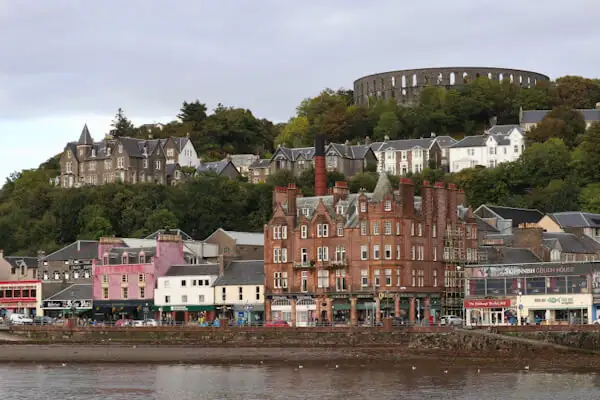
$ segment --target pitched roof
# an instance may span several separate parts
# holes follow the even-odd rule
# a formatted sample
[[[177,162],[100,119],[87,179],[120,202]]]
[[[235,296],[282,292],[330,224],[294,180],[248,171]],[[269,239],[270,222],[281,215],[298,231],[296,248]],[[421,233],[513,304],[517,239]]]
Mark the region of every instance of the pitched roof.
[[[165,276],[218,276],[220,268],[219,264],[210,264],[194,264],[172,265],[166,273]]]
[[[56,301],[61,300],[86,300],[93,299],[93,295],[92,284],[73,284],[68,287],[56,293],[45,299],[46,300],[52,300]]]
[[[16,268],[20,268],[24,266],[28,268],[38,268],[38,261],[37,257],[32,257],[12,256],[4,256],[4,260],[8,262],[12,267]]]
[[[272,159],[260,159],[256,160],[251,164],[249,168],[253,169],[256,168],[267,168],[270,166],[271,160]]]
[[[449,148],[455,148],[478,147],[482,147],[486,146],[486,142],[490,136],[494,138],[498,145],[510,145],[510,140],[507,135],[503,134],[490,134],[486,135],[480,135],[468,136],[459,141],[451,146]]]
[[[93,140],[86,123],[84,126],[80,135],[78,142],[79,145],[93,145]]]
[[[511,264],[532,263],[541,261],[530,249],[522,248],[505,247],[485,246],[479,246],[479,252],[485,253],[487,257],[486,263],[493,264]]]
[[[587,227],[594,228],[600,228],[600,214],[589,213],[581,212],[559,212],[548,215],[552,218],[558,223],[561,228],[583,228]]]
[[[380,142],[375,142],[370,145],[371,149],[376,152],[380,152],[388,150],[394,150],[398,151],[405,150],[410,150],[416,148],[429,149],[433,143],[435,139],[433,138],[423,138],[421,139],[415,139],[395,140]]]
[[[387,196],[393,194],[393,188],[389,180],[389,178],[386,172],[384,172],[379,174],[379,177],[375,188],[373,194],[373,199],[377,201],[382,201]]]
[[[457,140],[449,136],[438,136],[434,138],[434,142],[438,143],[440,147],[444,148],[449,147],[458,142],[457,141]]]
[[[600,250],[600,243],[599,243],[585,235],[579,236],[571,233],[561,232],[544,232],[543,235],[544,242],[556,241],[559,245],[562,252],[568,253],[589,254],[594,254]]]
[[[197,173],[202,173],[213,172],[220,175],[227,167],[230,163],[235,169],[235,165],[229,160],[225,159],[225,160],[210,162],[201,162],[197,169]]]
[[[520,224],[527,223],[537,223],[544,217],[543,213],[536,209],[529,209],[506,207],[502,206],[488,205],[483,205],[480,207],[485,207],[491,211],[495,214],[503,219],[508,219],[512,220],[512,226],[517,228]]]
[[[521,124],[535,123],[540,123],[543,119],[551,110],[524,110],[522,113]],[[600,109],[577,109],[576,111],[580,112],[586,122],[600,121]]]
[[[97,259],[98,249],[98,241],[86,240],[78,240],[52,253],[41,258],[41,261],[57,261],[80,260],[90,260]]]
[[[258,246],[264,246],[264,233],[260,232],[250,232],[230,231],[219,228],[207,237],[204,241],[206,241],[213,236],[216,232],[223,232],[231,238],[235,240],[237,245]]]
[[[253,164],[259,157],[257,155],[251,154],[233,154],[223,159],[222,161],[226,161],[229,160],[238,168],[241,166],[249,166]]]
[[[517,129],[521,132],[521,128],[520,125],[516,125],[509,124],[505,125],[495,125],[489,128],[487,131],[488,134],[496,134],[507,135],[511,133],[513,129]]]
[[[234,260],[224,269],[224,273],[215,281],[214,286],[224,286],[247,285],[264,285],[264,260],[249,260],[245,261],[239,260]]]

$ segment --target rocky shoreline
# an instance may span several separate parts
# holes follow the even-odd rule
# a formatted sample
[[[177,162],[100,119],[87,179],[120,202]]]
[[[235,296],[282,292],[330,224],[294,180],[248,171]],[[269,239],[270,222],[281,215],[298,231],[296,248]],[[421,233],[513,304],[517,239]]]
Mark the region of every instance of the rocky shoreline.
[[[488,367],[512,369],[529,367],[540,369],[581,369],[600,368],[600,355],[579,355],[575,357],[565,357],[553,352],[523,354],[499,353],[482,354],[477,352],[460,354],[446,351],[421,351],[416,349],[364,348],[310,348],[250,347],[238,348],[177,346],[167,345],[130,345],[118,344],[96,345],[78,345],[2,344],[0,348],[0,363],[125,363],[148,364],[248,364],[263,365],[286,364],[327,365],[333,363],[356,366],[369,364],[402,365],[413,362],[438,364],[447,367]]]

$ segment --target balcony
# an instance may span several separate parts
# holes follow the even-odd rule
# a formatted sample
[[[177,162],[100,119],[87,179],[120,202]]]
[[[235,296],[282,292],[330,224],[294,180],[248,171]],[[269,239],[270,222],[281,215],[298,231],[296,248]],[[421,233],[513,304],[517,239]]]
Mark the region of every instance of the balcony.
[[[296,269],[314,269],[315,267],[315,262],[313,261],[309,261],[311,262],[294,262],[293,264],[293,268]]]

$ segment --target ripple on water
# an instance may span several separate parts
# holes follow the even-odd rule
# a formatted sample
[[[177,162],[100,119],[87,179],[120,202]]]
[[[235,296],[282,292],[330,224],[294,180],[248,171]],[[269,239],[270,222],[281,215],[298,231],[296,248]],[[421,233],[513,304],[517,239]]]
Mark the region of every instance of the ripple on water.
[[[476,367],[456,367],[429,363],[405,366],[365,365],[325,365],[321,366],[307,365],[298,370],[296,363],[271,365],[242,366],[178,365],[174,366],[124,365],[71,365],[64,367],[57,365],[0,365],[0,396],[3,400],[18,399],[110,400],[125,399],[187,400],[208,399],[246,400],[345,399],[461,399],[483,399],[572,400],[600,399],[600,376],[594,373],[574,373],[558,371],[526,371],[517,365],[514,369],[492,369],[481,366],[479,374]]]

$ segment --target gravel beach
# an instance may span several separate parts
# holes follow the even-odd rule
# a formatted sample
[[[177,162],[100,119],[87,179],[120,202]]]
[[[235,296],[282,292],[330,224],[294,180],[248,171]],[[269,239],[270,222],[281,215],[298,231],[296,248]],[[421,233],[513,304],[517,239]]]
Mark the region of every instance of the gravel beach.
[[[151,363],[165,364],[182,363],[205,364],[277,364],[302,363],[308,365],[313,364],[344,363],[344,365],[381,363],[388,364],[405,364],[409,362],[424,362],[439,363],[450,366],[493,366],[497,368],[513,369],[518,365],[549,369],[560,368],[564,369],[593,368],[600,368],[600,356],[578,354],[576,358],[542,353],[531,355],[515,356],[506,354],[486,355],[469,354],[459,355],[446,352],[380,348],[306,348],[252,347],[234,348],[221,347],[215,348],[184,346],[140,345],[76,345],[4,344],[0,346],[0,363]]]

